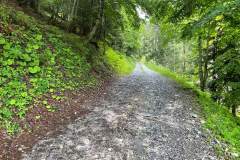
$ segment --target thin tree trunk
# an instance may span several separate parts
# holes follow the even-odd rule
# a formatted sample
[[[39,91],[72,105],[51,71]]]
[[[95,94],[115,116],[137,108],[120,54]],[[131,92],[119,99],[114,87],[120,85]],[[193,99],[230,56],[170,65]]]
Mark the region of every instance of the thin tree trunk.
[[[182,70],[184,74],[186,70],[186,46],[184,40],[183,42],[183,69]]]
[[[70,11],[71,9],[71,12],[68,16],[68,20],[67,31],[71,31],[70,30],[72,23],[73,20],[75,15],[75,11],[78,4],[78,2],[77,4],[78,0],[74,0],[73,5],[72,4]]]
[[[199,54],[198,59],[199,75],[200,85],[201,90],[204,91],[205,88],[203,78],[203,58],[202,43],[202,39],[201,35],[199,35],[198,40],[198,50]]]
[[[104,0],[99,0],[99,12],[98,17],[94,26],[88,37],[88,42],[89,42],[93,39],[97,32],[97,29],[98,31],[100,25],[102,26],[104,14],[104,2],[105,4]]]
[[[209,73],[208,69],[209,57],[209,47],[210,35],[208,31],[207,44],[207,46],[205,50],[203,51],[205,51],[203,57],[203,85],[202,83],[204,90],[206,87],[206,85],[208,77],[208,71]]]
[[[77,0],[74,0],[73,7],[72,5],[71,9],[72,7],[70,17],[70,21],[73,20],[75,11],[75,9],[77,6]]]
[[[40,4],[39,0],[35,0],[35,8],[38,14],[39,12],[40,14]]]
[[[79,0],[77,0],[75,7],[75,10],[73,14],[75,15],[73,16],[77,16],[78,12]]]
[[[237,117],[237,108],[234,104],[231,108],[232,108],[232,115],[235,117]]]
[[[40,11],[40,5],[39,0],[31,0],[30,3],[30,7],[32,7],[35,11],[35,12],[39,13]]]
[[[208,59],[206,56],[204,59],[203,73],[203,86],[204,90],[205,90],[208,77]]]
[[[95,25],[90,33],[88,37],[88,42],[90,42],[94,37],[100,24],[100,20],[98,19],[97,18]]]

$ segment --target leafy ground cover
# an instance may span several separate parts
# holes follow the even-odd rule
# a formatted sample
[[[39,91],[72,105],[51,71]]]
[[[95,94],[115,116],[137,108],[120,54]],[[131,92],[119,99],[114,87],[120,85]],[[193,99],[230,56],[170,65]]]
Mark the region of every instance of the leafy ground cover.
[[[44,107],[50,112],[55,112],[55,107],[50,105],[47,100],[41,98],[43,95],[50,94],[54,100],[61,100],[63,97],[57,93],[69,90],[74,90],[83,87],[95,87],[99,82],[99,76],[93,73],[94,70],[99,74],[110,71],[108,67],[111,67],[120,74],[129,73],[133,66],[133,63],[127,57],[123,56],[119,53],[112,50],[107,52],[105,61],[101,61],[104,59],[103,54],[98,54],[99,51],[91,45],[84,43],[84,39],[74,34],[67,33],[54,26],[46,25],[42,22],[40,22],[22,12],[1,4],[0,9],[0,128],[6,130],[8,134],[13,134],[29,126],[25,124],[20,126],[18,122],[25,118],[29,110],[34,107]],[[95,55],[93,59],[89,60],[90,54]],[[35,117],[35,119],[39,119],[41,115]],[[35,103],[39,105],[31,105]],[[125,67],[119,67],[120,65]],[[97,70],[103,70],[100,72]]]
[[[1,83],[0,92],[0,98],[1,106],[0,113],[1,127],[6,128],[8,133],[12,134],[20,129],[15,120],[24,118],[27,113],[29,106],[34,100],[35,98],[48,92],[54,93],[52,92],[62,91],[68,89],[73,89],[82,85],[93,85],[96,83],[96,79],[90,74],[91,67],[81,53],[74,50],[61,40],[61,35],[57,35],[52,33],[46,33],[37,26],[37,22],[32,18],[19,11],[15,11],[12,9],[5,6],[1,6],[0,9],[1,14],[0,15],[1,22],[0,26],[1,30],[0,37],[0,51],[1,55],[0,60],[0,85]],[[52,106],[49,106],[44,100],[43,103],[50,111],[53,111]]]
[[[231,152],[235,153],[236,158],[240,153],[240,119],[238,118],[233,117],[227,108],[218,104],[212,100],[209,94],[210,93],[200,91],[200,89],[189,79],[181,75],[179,75],[175,73],[164,67],[156,65],[152,63],[146,63],[147,66],[151,69],[161,74],[174,80],[185,88],[193,90],[196,94],[199,102],[202,107],[202,112],[203,116],[205,119],[205,127],[209,128],[213,132],[217,139],[221,140],[228,144],[230,148]],[[223,153],[219,147],[219,154]]]

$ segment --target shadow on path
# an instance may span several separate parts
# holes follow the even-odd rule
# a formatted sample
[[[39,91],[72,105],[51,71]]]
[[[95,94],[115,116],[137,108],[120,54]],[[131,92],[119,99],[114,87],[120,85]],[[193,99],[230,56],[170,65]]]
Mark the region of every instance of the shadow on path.
[[[84,117],[80,118],[62,130],[61,134],[51,138],[47,138],[38,142],[33,148],[31,152],[23,155],[23,160],[117,160],[212,160],[216,159],[212,146],[207,142],[207,138],[202,131],[199,118],[192,116],[194,106],[196,106],[192,96],[181,90],[178,85],[171,81],[150,70],[142,64],[137,64],[135,71],[131,76],[121,78],[116,81],[109,87],[104,95],[93,101],[85,102],[84,106],[92,111]]]

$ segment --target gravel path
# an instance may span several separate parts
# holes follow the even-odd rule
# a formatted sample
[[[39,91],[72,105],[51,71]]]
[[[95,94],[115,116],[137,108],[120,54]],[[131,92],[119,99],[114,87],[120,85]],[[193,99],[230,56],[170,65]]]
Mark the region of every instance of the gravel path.
[[[194,102],[192,96],[170,80],[161,76],[145,67],[144,65],[138,64],[135,70],[131,76],[121,78],[113,83],[107,90],[102,97],[93,101],[86,102],[85,107],[92,111],[85,116],[80,118],[62,130],[59,135],[39,141],[28,154],[23,154],[23,160],[213,160],[217,159],[215,156],[212,145],[207,142],[207,136],[203,134],[198,116],[194,114]]]

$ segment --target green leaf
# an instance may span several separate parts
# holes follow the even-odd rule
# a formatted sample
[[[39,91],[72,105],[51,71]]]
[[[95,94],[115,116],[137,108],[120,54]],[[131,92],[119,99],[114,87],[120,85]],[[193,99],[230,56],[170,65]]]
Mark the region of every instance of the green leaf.
[[[24,67],[28,64],[26,62],[18,62],[19,65]]]
[[[8,133],[8,134],[12,135],[17,132],[18,132],[20,128],[19,125],[10,121],[5,121],[4,126],[6,129]]]
[[[11,99],[13,100],[10,100],[9,104],[11,105],[15,105],[16,104],[16,100],[15,99]]]
[[[2,37],[0,37],[0,45],[2,45],[6,43],[6,40]]]
[[[32,45],[33,49],[37,50],[38,49],[40,48],[39,45],[33,45],[33,47]]]
[[[12,117],[12,113],[10,109],[9,111],[9,109],[5,107],[0,110],[0,115],[1,113],[2,117],[9,119]]]
[[[24,118],[26,114],[26,111],[22,110],[17,113],[17,114],[20,118]]]
[[[3,45],[4,50],[9,50],[11,48],[11,44],[9,43],[5,43],[4,47]]]
[[[42,35],[37,35],[36,38],[36,40],[40,41],[41,39],[42,41]]]
[[[49,104],[48,103],[45,99],[42,103],[45,105]]]
[[[14,60],[12,59],[8,59],[7,61],[7,65],[12,65],[14,62]]]
[[[31,57],[27,54],[22,54],[20,58],[28,62],[31,61]]]
[[[33,67],[29,67],[28,69],[30,73],[35,74],[41,71],[41,68],[39,66],[35,66]]]
[[[28,93],[26,92],[24,92],[22,93],[21,94],[22,97],[27,97],[28,95]]]
[[[224,17],[223,15],[218,15],[220,16],[216,16],[215,20],[217,21],[221,21]]]
[[[28,53],[31,53],[32,51],[32,49],[31,48],[27,48],[24,50]]]

